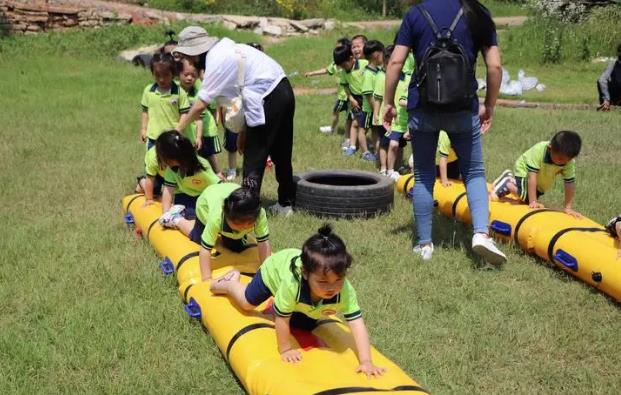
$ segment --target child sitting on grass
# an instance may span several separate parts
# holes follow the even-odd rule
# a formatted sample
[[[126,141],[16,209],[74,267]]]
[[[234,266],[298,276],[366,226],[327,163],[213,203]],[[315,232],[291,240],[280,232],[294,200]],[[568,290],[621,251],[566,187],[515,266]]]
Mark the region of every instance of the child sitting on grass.
[[[159,135],[166,130],[174,129],[190,109],[190,105],[187,95],[172,78],[176,73],[176,68],[174,58],[169,54],[155,54],[151,61],[150,66],[155,82],[147,85],[144,90],[141,102],[142,110],[141,121],[140,140],[146,144],[148,149],[155,145],[155,142]]]
[[[275,326],[278,350],[283,361],[294,363],[301,361],[302,357],[300,350],[294,349],[290,341],[290,324],[310,331],[317,325],[317,321],[338,312],[342,313],[350,328],[355,342],[359,365],[356,370],[369,376],[378,376],[384,373],[385,369],[374,365],[372,361],[368,334],[354,289],[346,278],[347,272],[353,260],[341,238],[334,234],[330,226],[325,225],[306,241],[301,250],[292,248],[279,251],[265,261],[248,285],[239,282],[240,275],[239,271],[231,271],[213,282],[211,288],[214,293],[227,293],[236,305],[245,310],[251,310],[273,296],[274,298]]]
[[[616,239],[618,243],[618,258],[621,258],[621,214],[617,216],[610,219],[606,226],[606,229],[612,237]]]
[[[574,131],[558,131],[551,140],[538,143],[521,155],[515,163],[515,176],[510,170],[506,170],[494,181],[491,196],[493,201],[512,193],[518,196],[519,200],[533,209],[545,208],[538,200],[552,185],[557,175],[562,174],[565,184],[565,197],[564,212],[577,218],[582,218],[581,214],[573,210],[573,202],[575,191],[575,158],[580,153],[581,145],[581,137]]]
[[[166,169],[164,175],[164,187],[162,193],[162,206],[163,214],[160,219],[161,226],[171,227],[171,220],[175,214],[185,211],[186,215],[193,217],[197,198],[206,187],[218,183],[222,180],[215,174],[206,159],[198,156],[191,141],[175,130],[171,130],[161,134],[156,141],[155,147],[159,166]]]
[[[257,240],[260,262],[264,261],[271,253],[271,247],[269,241],[269,229],[265,211],[260,204],[260,198],[251,189],[242,187],[234,183],[223,183],[208,187],[201,194],[196,204],[196,220],[187,220],[180,214],[175,214],[170,221],[178,229],[193,241],[200,244],[199,258],[202,280],[206,281],[211,279],[211,250],[215,247],[218,236],[220,236],[225,247],[234,252],[243,252],[247,247],[247,234],[254,232]]]

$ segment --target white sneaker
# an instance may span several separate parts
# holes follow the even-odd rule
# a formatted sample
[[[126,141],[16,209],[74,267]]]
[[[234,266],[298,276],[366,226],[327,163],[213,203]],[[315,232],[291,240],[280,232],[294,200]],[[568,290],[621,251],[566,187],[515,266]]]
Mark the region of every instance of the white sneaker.
[[[413,250],[414,253],[421,256],[422,260],[426,261],[431,260],[433,254],[434,248],[433,243],[432,243],[421,246],[420,244],[414,247]]]
[[[321,133],[323,133],[327,134],[332,133],[332,127],[330,126],[322,126],[319,128]]]
[[[185,206],[181,205],[173,205],[170,209],[159,218],[159,223],[164,227],[169,228],[176,229],[179,222],[182,217],[185,210]]]
[[[347,150],[350,146],[350,139],[346,139],[342,142],[341,147],[343,151]]]
[[[499,265],[505,263],[507,259],[504,253],[497,248],[493,239],[487,235],[480,233],[474,233],[472,240],[472,248],[475,253],[483,258],[487,262],[494,265]]]
[[[380,169],[379,174],[382,176],[388,176],[387,170],[381,170]]]
[[[275,204],[269,207],[269,211],[274,214],[283,215],[286,217],[288,217],[293,214],[293,211],[292,206],[283,206],[278,203],[275,203]]]
[[[401,176],[399,173],[393,170],[389,170],[387,173],[387,176],[392,179],[392,180],[396,182]]]
[[[236,177],[237,175],[236,170],[235,168],[231,168],[226,170],[226,180],[229,181],[233,181]]]

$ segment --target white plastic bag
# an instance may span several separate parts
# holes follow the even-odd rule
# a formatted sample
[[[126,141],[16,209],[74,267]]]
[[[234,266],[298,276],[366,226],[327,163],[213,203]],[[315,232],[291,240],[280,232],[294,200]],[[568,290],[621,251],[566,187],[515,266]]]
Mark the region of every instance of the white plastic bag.
[[[520,69],[518,73],[518,81],[521,83],[523,91],[527,91],[536,87],[539,81],[536,77],[527,77],[525,74],[524,70]]]

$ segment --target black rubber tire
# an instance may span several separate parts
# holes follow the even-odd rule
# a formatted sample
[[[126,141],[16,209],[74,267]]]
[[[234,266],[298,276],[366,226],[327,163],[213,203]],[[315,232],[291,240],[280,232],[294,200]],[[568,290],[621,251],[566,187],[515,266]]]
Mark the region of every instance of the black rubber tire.
[[[394,182],[390,179],[381,175],[362,171],[340,170],[324,170],[320,171],[313,171],[300,175],[297,184],[295,209],[323,217],[350,218],[369,218],[390,210],[394,201]]]

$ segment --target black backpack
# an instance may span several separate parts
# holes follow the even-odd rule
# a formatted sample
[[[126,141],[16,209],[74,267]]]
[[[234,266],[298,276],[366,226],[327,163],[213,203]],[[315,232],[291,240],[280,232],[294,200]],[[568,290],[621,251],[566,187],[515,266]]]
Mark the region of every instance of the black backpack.
[[[430,14],[421,4],[417,6],[433,30],[435,39],[427,49],[421,63],[418,68],[416,77],[422,108],[442,112],[455,112],[470,109],[475,95],[472,84],[474,73],[463,48],[461,44],[453,38],[453,32],[464,12],[462,7],[449,28],[439,29]]]

